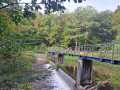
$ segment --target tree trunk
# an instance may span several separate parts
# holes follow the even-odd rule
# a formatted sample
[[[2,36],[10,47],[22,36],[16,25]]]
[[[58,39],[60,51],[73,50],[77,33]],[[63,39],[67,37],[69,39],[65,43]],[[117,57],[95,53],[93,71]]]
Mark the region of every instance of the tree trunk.
[[[75,49],[77,50],[78,40],[76,38],[76,45]]]
[[[87,43],[86,38],[85,40],[85,46]]]

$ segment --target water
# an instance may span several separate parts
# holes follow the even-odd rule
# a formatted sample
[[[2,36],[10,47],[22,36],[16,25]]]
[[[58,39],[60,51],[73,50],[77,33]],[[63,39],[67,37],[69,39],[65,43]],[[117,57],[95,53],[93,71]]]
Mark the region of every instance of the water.
[[[39,81],[40,80],[36,80],[34,84],[35,85],[33,89],[31,90],[71,90],[71,89],[63,80],[58,74],[56,70],[53,70],[49,69],[50,73],[49,71],[50,76],[47,76],[46,78]],[[43,65],[42,66],[42,70],[45,69],[46,69],[51,65],[49,64],[45,64]]]

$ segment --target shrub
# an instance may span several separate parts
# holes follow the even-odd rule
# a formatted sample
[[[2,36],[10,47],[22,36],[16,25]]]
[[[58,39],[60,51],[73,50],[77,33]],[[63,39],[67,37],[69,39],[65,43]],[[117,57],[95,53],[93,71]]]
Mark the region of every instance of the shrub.
[[[11,59],[3,60],[2,58],[0,61],[0,67],[1,65],[0,72],[0,88],[4,89],[19,88],[23,88],[20,86],[26,85],[24,84],[29,83],[31,82],[33,77],[33,73],[32,70],[33,72],[32,66],[35,62],[35,58],[30,56],[29,57],[21,56],[19,57],[14,57]]]
[[[50,57],[47,57],[47,63],[51,62],[50,61]]]

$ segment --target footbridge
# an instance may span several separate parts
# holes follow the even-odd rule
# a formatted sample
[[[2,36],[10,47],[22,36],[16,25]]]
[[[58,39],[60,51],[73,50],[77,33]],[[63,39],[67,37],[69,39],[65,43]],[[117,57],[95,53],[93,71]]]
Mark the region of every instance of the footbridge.
[[[54,60],[55,58],[56,53],[58,57],[57,58],[57,62],[61,64],[64,64],[64,57],[65,55],[69,56],[78,57],[77,75],[77,87],[79,87],[81,85],[90,85],[92,82],[92,62],[95,61],[107,63],[116,65],[120,65],[120,43],[109,43],[105,44],[91,45],[86,45],[74,47],[64,48],[60,47],[52,48],[48,49],[48,53],[47,55],[51,58],[49,59]]]

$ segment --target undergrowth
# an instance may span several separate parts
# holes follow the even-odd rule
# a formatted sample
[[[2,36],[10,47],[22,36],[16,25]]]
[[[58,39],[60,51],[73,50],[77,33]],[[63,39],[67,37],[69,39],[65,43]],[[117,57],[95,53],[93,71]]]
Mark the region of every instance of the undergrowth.
[[[36,61],[35,57],[31,56],[27,56],[21,55],[23,56],[19,56],[17,57],[15,56],[9,59],[10,58],[4,59],[0,59],[0,67],[1,65],[0,72],[0,88],[4,90],[8,90],[14,88],[27,88],[33,80],[33,70],[32,66]]]

